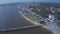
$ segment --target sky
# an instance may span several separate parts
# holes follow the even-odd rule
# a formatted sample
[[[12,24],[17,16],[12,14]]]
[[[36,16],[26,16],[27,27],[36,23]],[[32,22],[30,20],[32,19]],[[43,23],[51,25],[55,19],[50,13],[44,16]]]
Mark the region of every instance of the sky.
[[[56,3],[60,3],[60,0],[0,0],[0,4],[5,4],[12,3],[23,2],[38,2],[36,1],[41,2],[49,2],[54,3],[52,2]]]

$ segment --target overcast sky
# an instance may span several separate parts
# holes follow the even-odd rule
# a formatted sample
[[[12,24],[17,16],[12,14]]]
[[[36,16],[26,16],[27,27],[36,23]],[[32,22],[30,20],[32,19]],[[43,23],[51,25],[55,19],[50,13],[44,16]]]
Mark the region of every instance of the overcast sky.
[[[60,3],[60,0],[0,0],[0,4],[12,3],[21,2],[38,2],[36,1],[43,2],[51,2]]]

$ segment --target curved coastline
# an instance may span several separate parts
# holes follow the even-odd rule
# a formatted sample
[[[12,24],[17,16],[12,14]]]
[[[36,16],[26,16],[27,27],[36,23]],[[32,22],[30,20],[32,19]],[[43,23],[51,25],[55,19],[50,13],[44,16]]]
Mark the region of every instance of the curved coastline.
[[[22,14],[21,10],[20,12],[21,16],[27,20],[28,21],[32,23],[32,24],[36,24],[35,25],[31,27],[34,27],[41,26],[46,29],[51,31],[52,32],[54,33],[52,34],[56,34],[54,32],[49,29],[47,25],[40,24],[40,23],[35,21],[35,22],[28,18],[23,14]],[[26,27],[29,28],[29,27],[30,26]]]
[[[31,23],[36,25],[37,26],[41,26],[47,29],[49,28],[45,25],[41,24],[40,23],[35,21],[35,22],[28,18],[23,14],[22,14],[21,10],[20,12],[21,16],[27,20],[27,21],[31,22]]]

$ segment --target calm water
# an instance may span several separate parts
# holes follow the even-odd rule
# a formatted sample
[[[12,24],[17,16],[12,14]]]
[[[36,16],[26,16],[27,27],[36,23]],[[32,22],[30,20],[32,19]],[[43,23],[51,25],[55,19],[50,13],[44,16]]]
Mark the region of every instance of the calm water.
[[[18,7],[19,6],[14,5],[16,6],[0,6],[0,31],[6,29],[6,30],[12,28],[16,28],[24,26],[28,26],[35,25],[31,23],[26,20],[20,15],[19,11],[20,11]],[[33,28],[22,30],[17,31],[5,32],[4,33],[2,32],[1,34],[8,34],[6,33],[10,34],[14,33],[12,34],[22,33],[23,34],[29,32],[27,33],[33,33],[38,34],[36,33],[42,34],[40,33],[45,34],[45,33],[48,34],[52,34],[50,31],[45,29],[41,27],[37,27],[39,28]],[[25,33],[23,33],[23,32],[24,32]]]
[[[28,26],[33,25],[33,24],[24,19],[19,13],[19,9],[18,6],[0,6],[0,30],[7,29],[20,27],[24,26]]]
[[[52,32],[48,30],[41,27],[34,27],[36,28],[31,28],[20,30],[12,31],[4,32],[0,32],[0,34],[54,34]]]

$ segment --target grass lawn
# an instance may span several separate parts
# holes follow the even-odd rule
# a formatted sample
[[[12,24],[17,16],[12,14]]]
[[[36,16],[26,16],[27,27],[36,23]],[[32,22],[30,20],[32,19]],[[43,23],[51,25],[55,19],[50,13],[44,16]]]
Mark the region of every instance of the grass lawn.
[[[35,21],[36,21],[36,17],[35,16],[31,16],[33,15],[31,14],[26,17],[32,20]]]

